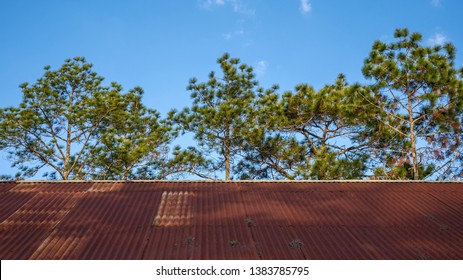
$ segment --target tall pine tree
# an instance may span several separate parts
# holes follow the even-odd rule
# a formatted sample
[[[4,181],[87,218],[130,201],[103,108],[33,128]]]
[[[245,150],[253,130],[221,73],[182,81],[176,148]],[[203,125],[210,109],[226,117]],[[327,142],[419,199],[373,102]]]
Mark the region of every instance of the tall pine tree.
[[[365,61],[363,72],[366,78],[374,81],[371,87],[374,97],[373,102],[369,101],[382,111],[376,118],[384,128],[394,131],[394,138],[402,142],[402,149],[390,153],[383,167],[377,171],[377,175],[387,178],[400,179],[451,178],[459,175],[458,168],[458,162],[461,157],[461,114],[463,94],[463,85],[459,71],[454,67],[455,47],[450,42],[443,45],[425,46],[421,45],[422,35],[418,33],[411,33],[406,29],[396,29],[394,36],[396,41],[391,43],[375,42],[369,56]]]
[[[186,108],[176,116],[177,121],[181,124],[183,131],[192,132],[203,154],[207,158],[214,159],[210,172],[222,171],[226,174],[224,179],[229,180],[233,177],[232,172],[234,164],[239,161],[240,155],[243,150],[243,143],[254,125],[255,113],[253,106],[255,94],[259,89],[252,67],[241,63],[239,59],[230,57],[229,54],[225,54],[217,60],[222,72],[218,77],[215,72],[210,72],[208,82],[198,83],[196,78],[191,79],[188,87],[193,103],[191,108]]]
[[[15,178],[28,178],[47,167],[43,175],[50,179],[123,179],[134,178],[140,165],[149,161],[163,151],[172,138],[172,127],[161,120],[156,112],[145,108],[141,103],[141,88],[136,88],[123,95],[121,85],[113,83],[108,87],[102,85],[103,78],[92,70],[92,65],[83,58],[68,59],[57,71],[45,66],[45,74],[34,85],[22,84],[23,100],[19,106],[0,109],[0,148],[7,151],[13,167],[20,169]]]

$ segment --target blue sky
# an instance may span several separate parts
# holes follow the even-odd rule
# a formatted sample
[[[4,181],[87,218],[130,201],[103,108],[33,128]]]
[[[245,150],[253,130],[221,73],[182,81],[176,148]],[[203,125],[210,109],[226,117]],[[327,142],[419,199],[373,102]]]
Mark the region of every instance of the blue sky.
[[[43,74],[43,66],[49,65],[56,70],[66,59],[81,55],[94,64],[94,69],[109,82],[116,81],[128,89],[139,85],[145,90],[144,103],[165,115],[172,108],[180,109],[190,104],[189,92],[185,90],[191,77],[197,77],[199,81],[205,81],[209,72],[217,69],[216,59],[226,52],[254,67],[261,85],[267,87],[275,83],[280,85],[282,91],[291,90],[296,84],[307,83],[317,88],[334,81],[338,73],[345,73],[349,82],[363,82],[361,67],[375,40],[390,41],[396,28],[403,27],[422,33],[424,44],[451,42],[457,47],[456,67],[463,67],[463,16],[463,0],[405,0],[373,1],[285,0],[219,0],[99,1],[56,0],[30,1],[21,0],[9,1],[0,1],[0,107],[17,106],[22,99],[18,85],[24,82],[32,83]],[[0,174],[12,173],[3,153],[0,159]]]

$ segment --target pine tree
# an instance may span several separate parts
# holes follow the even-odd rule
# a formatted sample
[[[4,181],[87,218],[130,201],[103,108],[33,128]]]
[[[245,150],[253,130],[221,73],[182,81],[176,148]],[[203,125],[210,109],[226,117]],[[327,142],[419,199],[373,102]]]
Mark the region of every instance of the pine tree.
[[[159,153],[171,139],[170,133],[171,127],[160,121],[157,113],[146,109],[141,104],[141,89],[136,88],[123,95],[121,86],[115,83],[108,87],[102,86],[103,78],[92,70],[92,64],[86,62],[85,58],[77,57],[66,61],[58,70],[53,71],[47,66],[44,74],[34,85],[22,84],[23,100],[19,106],[0,109],[0,147],[8,152],[13,167],[20,168],[16,178],[25,178],[32,177],[44,167],[53,170],[42,175],[50,179],[60,178],[65,180],[72,179],[125,179],[133,177],[134,167]]]
[[[111,96],[109,105],[116,114],[109,114],[102,122],[104,129],[97,130],[98,144],[88,147],[88,159],[80,164],[83,168],[79,172],[83,172],[85,177],[89,177],[93,179],[116,180],[141,179],[166,179],[165,168],[169,161],[169,145],[176,136],[171,123],[167,120],[161,119],[160,114],[155,110],[146,108],[142,102],[143,89],[137,87],[122,96],[122,87],[114,82],[112,86],[115,91]]]
[[[377,171],[378,175],[388,178],[401,179],[423,179],[433,176],[437,178],[444,178],[457,176],[456,170],[461,153],[461,115],[463,92],[463,84],[460,76],[463,71],[454,68],[455,50],[453,45],[449,43],[433,46],[424,46],[420,44],[422,37],[420,33],[411,33],[406,29],[396,29],[394,36],[397,40],[392,43],[375,42],[369,56],[365,61],[363,72],[366,78],[374,81],[371,87],[374,97],[373,101],[369,101],[382,111],[376,118],[384,128],[394,131],[394,138],[402,143],[401,150],[389,153],[384,167]]]
[[[230,58],[229,54],[225,54],[217,60],[222,72],[222,76],[217,76],[215,72],[210,72],[208,82],[198,83],[196,78],[192,78],[187,89],[191,92],[193,103],[191,108],[186,108],[176,116],[176,120],[181,124],[183,131],[193,133],[195,139],[198,143],[202,153],[208,158],[215,159],[211,166],[211,172],[224,171],[226,180],[232,179],[233,164],[239,160],[240,153],[243,149],[243,143],[248,135],[254,123],[255,112],[253,111],[252,106],[255,96],[255,92],[259,90],[252,67],[242,63],[236,58]]]
[[[367,138],[363,121],[367,118],[364,112],[369,112],[364,108],[358,112],[360,104],[354,92],[363,89],[359,86],[348,86],[343,75],[340,75],[334,84],[328,85],[317,91],[307,84],[303,84],[296,87],[296,92],[285,92],[281,98],[275,91],[261,94],[259,100],[259,129],[253,133],[254,137],[248,142],[246,161],[241,163],[242,174],[248,178],[303,179],[343,179],[360,178],[364,175],[369,157]]]

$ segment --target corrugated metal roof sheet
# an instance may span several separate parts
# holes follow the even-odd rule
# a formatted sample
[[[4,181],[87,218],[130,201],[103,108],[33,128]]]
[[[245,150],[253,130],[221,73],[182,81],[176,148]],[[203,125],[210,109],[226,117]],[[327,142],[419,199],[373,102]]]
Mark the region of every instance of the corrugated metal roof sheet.
[[[20,181],[16,182],[0,182],[0,259],[7,259],[463,259],[463,182],[407,182],[335,181],[331,182],[257,181],[210,182],[204,181],[143,181],[135,182],[107,181],[83,182],[63,181],[49,181],[37,182]]]

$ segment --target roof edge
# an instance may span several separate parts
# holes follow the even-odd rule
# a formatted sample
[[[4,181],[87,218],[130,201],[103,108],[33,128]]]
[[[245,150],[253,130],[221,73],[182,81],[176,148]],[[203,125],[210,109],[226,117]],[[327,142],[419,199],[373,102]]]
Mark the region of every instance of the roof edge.
[[[64,183],[62,182],[71,183],[112,183],[116,182],[131,183],[153,183],[157,182],[162,183],[463,183],[463,181],[454,180],[446,181],[415,180],[0,180],[0,183],[10,182],[23,183]]]

